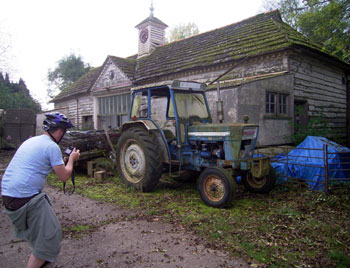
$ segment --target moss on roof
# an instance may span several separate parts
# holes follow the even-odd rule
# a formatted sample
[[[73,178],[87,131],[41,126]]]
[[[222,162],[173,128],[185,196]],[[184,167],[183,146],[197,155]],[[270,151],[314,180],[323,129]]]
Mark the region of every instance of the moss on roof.
[[[68,97],[83,93],[88,93],[91,89],[103,68],[104,65],[99,67],[91,69],[88,73],[84,75],[75,82],[68,87],[61,91],[51,102],[55,102],[63,99]],[[112,56],[108,56],[128,77],[132,82],[134,79],[136,60],[136,55],[127,58],[123,58]]]
[[[97,67],[92,69],[87,73],[80,78],[75,82],[73,83],[68,87],[62,90],[52,101],[53,102],[78,94],[84,93],[88,93],[90,90],[93,84],[97,78],[101,71],[102,67]]]
[[[188,38],[177,41],[157,48],[148,56],[140,58],[137,62],[136,82],[171,73],[183,71],[194,68],[206,67],[212,65],[225,63],[245,57],[251,57],[284,49],[297,44],[321,51],[321,47],[313,43],[304,36],[293,29],[283,22],[281,18],[280,14],[277,10],[271,12],[260,14],[246,20]]]
[[[135,70],[136,61],[135,57],[123,58],[118,57],[114,56],[109,56],[112,60],[124,73],[129,79],[133,81],[134,80]]]
[[[263,13],[239,22],[217,29],[174,42],[155,48],[150,55],[137,59],[137,55],[126,58],[122,58],[113,56],[109,56],[112,60],[128,77],[135,84],[141,84],[149,79],[155,79],[160,76],[173,74],[179,72],[189,71],[198,68],[203,68],[219,64],[229,63],[238,60],[266,54],[298,46],[304,47],[331,56],[330,53],[323,51],[321,46],[312,42],[306,37],[301,34],[282,21],[279,11],[275,10],[267,13]],[[83,77],[58,95],[55,100],[83,92],[89,92],[101,69],[96,68]],[[151,19],[148,18],[139,25]]]

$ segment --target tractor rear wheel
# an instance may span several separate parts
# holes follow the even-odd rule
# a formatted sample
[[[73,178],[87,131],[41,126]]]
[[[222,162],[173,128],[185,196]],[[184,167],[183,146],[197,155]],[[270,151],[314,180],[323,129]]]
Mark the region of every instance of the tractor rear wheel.
[[[263,194],[268,193],[274,188],[276,180],[276,176],[273,168],[270,165],[270,170],[269,174],[260,178],[255,177],[249,172],[242,176],[242,180],[245,187],[247,189],[252,192],[257,193],[261,193]]]
[[[232,199],[236,192],[237,186],[232,176],[226,169],[218,167],[208,167],[201,173],[198,179],[197,184],[201,198],[206,205],[216,207],[228,207],[231,203]]]
[[[128,185],[145,192],[152,191],[158,183],[162,173],[162,167],[163,161],[160,147],[159,146],[155,137],[146,130],[141,128],[131,128],[122,133],[122,134],[118,140],[116,151],[116,156],[118,172],[123,182]]]

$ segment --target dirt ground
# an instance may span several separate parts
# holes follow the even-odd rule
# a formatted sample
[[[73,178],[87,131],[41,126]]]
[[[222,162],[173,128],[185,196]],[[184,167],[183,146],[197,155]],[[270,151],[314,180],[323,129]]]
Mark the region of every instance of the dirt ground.
[[[113,205],[94,201],[76,194],[70,196],[64,195],[62,191],[51,187],[46,187],[45,190],[49,195],[52,201],[54,209],[60,221],[64,231],[64,237],[61,244],[61,251],[56,261],[51,267],[72,267],[76,268],[81,267],[170,267],[178,268],[213,267],[249,267],[257,265],[251,265],[239,258],[232,258],[222,251],[206,248],[201,238],[187,232],[182,227],[159,222],[156,217],[145,219],[139,211],[122,210]],[[0,267],[15,268],[24,267],[31,250],[27,243],[14,237],[12,226],[2,209],[0,215]],[[0,151],[0,180],[13,152],[5,151]],[[81,232],[72,232],[72,227],[80,227],[89,226],[89,230]]]

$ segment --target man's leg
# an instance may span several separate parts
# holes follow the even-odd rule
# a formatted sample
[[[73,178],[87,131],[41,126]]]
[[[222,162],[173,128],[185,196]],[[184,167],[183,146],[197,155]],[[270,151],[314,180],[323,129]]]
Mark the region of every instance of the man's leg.
[[[36,257],[32,254],[31,254],[28,261],[27,266],[27,268],[40,268],[45,262],[45,260],[40,259]]]

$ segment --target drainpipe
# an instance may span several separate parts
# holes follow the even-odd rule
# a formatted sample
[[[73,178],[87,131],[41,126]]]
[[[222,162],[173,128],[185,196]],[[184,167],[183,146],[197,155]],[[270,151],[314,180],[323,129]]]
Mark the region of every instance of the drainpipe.
[[[79,100],[80,99],[76,98],[76,128],[79,129]]]
[[[221,100],[220,87],[219,81],[217,81],[217,96],[218,98],[216,103],[217,109],[217,120],[221,123],[223,123],[224,117],[223,105],[223,101]]]

